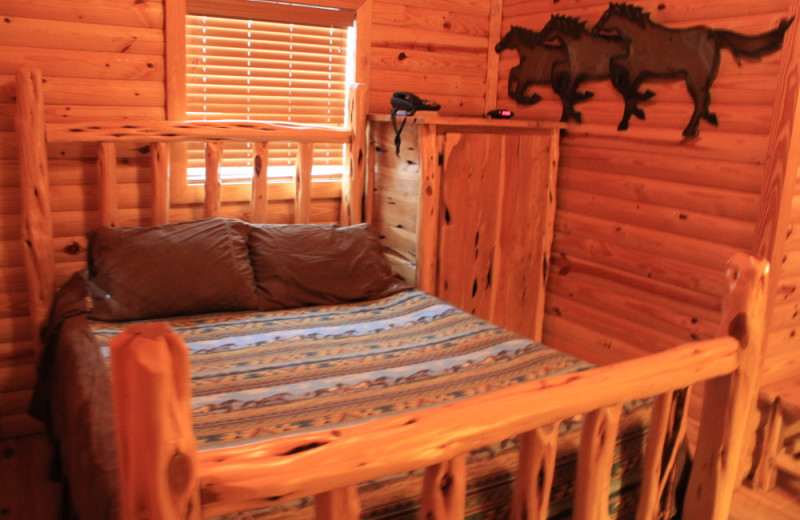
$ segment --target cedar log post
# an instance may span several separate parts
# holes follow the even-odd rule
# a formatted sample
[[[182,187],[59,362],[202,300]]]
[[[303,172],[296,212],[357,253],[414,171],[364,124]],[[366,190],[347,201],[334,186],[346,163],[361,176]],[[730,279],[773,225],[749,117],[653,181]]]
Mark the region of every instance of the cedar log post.
[[[587,520],[609,520],[609,493],[614,451],[621,417],[622,405],[617,404],[595,410],[586,414],[582,428],[576,475],[573,513],[574,519]]]
[[[753,433],[749,431],[750,418],[756,406],[759,380],[764,356],[765,317],[769,264],[764,260],[758,260],[743,254],[737,254],[729,261],[726,272],[730,293],[723,303],[723,317],[719,334],[734,336],[740,343],[738,368],[731,374],[706,381],[696,455],[684,507],[684,520],[728,520],[733,490],[740,484],[737,477],[742,462],[746,436]]]
[[[112,387],[115,413],[118,461],[120,477],[122,520],[145,518],[156,520],[199,520],[201,516],[195,438],[192,430],[190,404],[191,393],[188,349],[179,336],[164,323],[148,323],[131,326],[111,341]]]
[[[294,220],[294,224],[307,224],[311,222],[311,174],[313,163],[313,143],[300,143],[298,147],[295,173]]]
[[[214,218],[219,217],[221,206],[221,180],[220,173],[223,150],[223,141],[214,140],[205,142],[205,159],[206,177],[205,182],[204,218]]]
[[[51,306],[55,291],[55,263],[52,245],[53,238],[49,188],[43,91],[43,83],[40,71],[30,68],[23,68],[17,74],[17,108],[15,118],[15,125],[18,141],[20,176],[20,190],[22,223],[21,236],[28,286],[30,315],[33,329],[32,334],[37,352],[41,348],[39,335]]]
[[[106,142],[99,142],[98,147],[97,169],[98,175],[98,185],[100,196],[98,201],[101,225],[113,227],[117,225],[118,215],[117,175],[116,146],[114,143]]]
[[[316,520],[359,520],[361,510],[357,487],[355,484],[323,493],[315,495],[315,508]]]
[[[511,520],[547,520],[549,511],[549,505],[557,455],[559,427],[562,422],[558,421],[552,424],[540,427],[532,431],[520,435],[519,461],[512,499]]]
[[[647,439],[639,501],[637,509],[636,520],[653,520],[671,516],[674,505],[674,493],[678,475],[677,468],[678,454],[686,433],[689,397],[689,388],[658,395],[652,410]]]
[[[151,224],[155,226],[165,224],[169,222],[170,197],[169,194],[169,169],[168,148],[166,142],[157,142],[150,145],[151,178],[152,190],[152,211]]]
[[[346,168],[342,180],[342,192],[340,216],[340,224],[344,226],[352,225],[364,221],[364,200],[366,177],[367,122],[366,117],[368,100],[366,86],[362,84],[355,84],[349,89],[348,96],[349,116],[348,127],[351,131],[351,140],[346,147]]]
[[[449,460],[426,468],[423,481],[422,497],[420,509],[420,518],[427,520],[459,520],[464,519],[466,494],[467,476],[466,454],[461,454]]]

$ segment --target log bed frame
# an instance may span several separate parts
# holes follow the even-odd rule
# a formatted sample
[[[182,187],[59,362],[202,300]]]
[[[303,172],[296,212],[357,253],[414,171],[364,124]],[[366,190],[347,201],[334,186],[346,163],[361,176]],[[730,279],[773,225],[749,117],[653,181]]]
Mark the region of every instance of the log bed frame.
[[[191,428],[188,355],[181,338],[160,324],[133,327],[114,339],[112,362],[124,518],[197,518],[263,507],[314,494],[317,519],[355,519],[360,515],[356,484],[384,475],[425,467],[421,517],[428,519],[463,519],[466,482],[466,454],[473,449],[521,434],[520,460],[512,502],[512,518],[545,520],[555,464],[559,422],[585,412],[580,444],[573,518],[584,520],[608,519],[608,495],[613,449],[624,401],[655,396],[647,443],[637,520],[658,519],[664,493],[669,493],[677,450],[686,432],[688,387],[706,380],[703,410],[684,512],[687,520],[726,520],[749,434],[748,426],[755,403],[763,350],[767,263],[742,254],[730,259],[727,270],[730,292],[724,301],[719,338],[685,344],[645,357],[519,385],[446,405],[319,432],[300,434],[240,447],[197,452]],[[205,216],[214,217],[219,210],[218,141],[234,139],[260,142],[293,140],[303,143],[338,142],[350,144],[351,168],[343,183],[342,224],[361,221],[364,184],[366,105],[363,94],[351,95],[355,114],[348,129],[287,128],[251,123],[122,122],[45,124],[41,73],[28,68],[18,72],[16,129],[19,139],[22,204],[22,230],[33,324],[38,331],[50,306],[56,286],[47,169],[47,142],[97,142],[102,224],[114,224],[114,143],[134,140],[152,145],[153,224],[168,221],[166,143],[193,140],[208,141]],[[301,161],[295,181],[297,221],[308,221],[310,165]],[[264,221],[266,173],[255,169],[251,214],[254,221]]]

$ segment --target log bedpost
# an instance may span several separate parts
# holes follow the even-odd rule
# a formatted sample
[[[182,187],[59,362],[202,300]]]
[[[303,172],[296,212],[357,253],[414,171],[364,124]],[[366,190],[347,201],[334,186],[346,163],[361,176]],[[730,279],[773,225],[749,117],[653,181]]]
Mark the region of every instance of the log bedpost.
[[[706,381],[696,455],[684,506],[684,519],[689,520],[727,520],[733,491],[740,483],[737,478],[743,458],[746,437],[752,434],[749,427],[751,415],[756,407],[758,385],[764,357],[764,318],[769,265],[766,260],[758,260],[740,253],[729,261],[726,272],[730,290],[728,297],[724,301],[720,335],[732,335],[740,343],[738,368],[731,374]]]
[[[437,287],[438,263],[438,230],[440,214],[441,183],[442,179],[441,170],[438,164],[439,150],[435,125],[426,124],[419,127],[419,142],[422,177],[418,203],[419,211],[417,235],[418,235],[418,258],[417,285],[420,290],[435,294]]]
[[[152,143],[150,151],[152,194],[152,225],[160,225],[168,223],[170,203],[169,191],[168,150],[167,143],[163,142]]]
[[[101,226],[117,226],[118,212],[117,179],[116,147],[115,143],[105,142],[100,142],[98,146],[97,171],[98,171],[98,185],[100,196],[98,200]]]
[[[366,179],[366,173],[367,123],[366,119],[367,107],[366,86],[357,84],[351,87],[349,91],[349,127],[351,131],[351,142],[347,145],[346,154],[347,167],[342,182],[342,192],[340,225],[350,225],[359,223],[364,220],[364,195]]]
[[[15,125],[18,141],[20,176],[21,220],[21,236],[27,279],[31,320],[37,352],[40,348],[39,333],[47,317],[55,292],[55,263],[52,245],[53,239],[52,220],[50,203],[42,75],[39,71],[31,68],[22,68],[17,75],[17,109],[15,117]]]
[[[294,219],[294,224],[308,224],[311,220],[311,211],[310,207],[311,203],[311,175],[313,163],[313,143],[300,143],[298,147],[295,175]]]
[[[188,349],[179,336],[164,323],[149,323],[131,326],[111,341],[112,386],[117,436],[117,448],[120,477],[122,520],[145,518],[164,520],[199,520],[201,516],[196,442],[192,430],[190,407],[191,396]]]
[[[223,141],[207,141],[205,144],[205,162],[206,174],[205,187],[204,218],[214,218],[219,216],[221,205],[221,184],[220,171],[223,148]]]

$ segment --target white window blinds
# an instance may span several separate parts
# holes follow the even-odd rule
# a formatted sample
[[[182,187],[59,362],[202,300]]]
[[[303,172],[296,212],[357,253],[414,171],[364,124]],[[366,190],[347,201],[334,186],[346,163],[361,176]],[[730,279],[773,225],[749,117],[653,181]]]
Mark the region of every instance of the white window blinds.
[[[348,78],[347,28],[312,25],[218,16],[187,14],[187,119],[212,120],[238,119],[336,126],[345,125],[346,93]],[[252,175],[252,144],[230,145],[226,143],[221,172],[223,181],[246,179]],[[337,177],[344,171],[343,145],[315,144],[312,176]],[[297,145],[292,143],[270,143],[268,176],[272,178],[293,176]],[[187,178],[190,182],[204,178],[204,151],[200,144],[189,147]]]

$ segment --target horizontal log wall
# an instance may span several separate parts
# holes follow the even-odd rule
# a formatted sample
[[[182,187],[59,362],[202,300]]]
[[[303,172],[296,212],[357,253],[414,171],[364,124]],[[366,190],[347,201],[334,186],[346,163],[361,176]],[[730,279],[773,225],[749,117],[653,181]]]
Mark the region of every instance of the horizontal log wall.
[[[394,91],[410,91],[425,99],[434,100],[442,106],[441,113],[448,115],[479,115],[485,112],[486,94],[497,82],[493,69],[487,82],[488,63],[496,57],[487,50],[497,42],[490,41],[490,36],[494,37],[492,12],[496,12],[501,0],[373,0],[372,12],[370,65],[371,71],[369,109],[371,113],[387,113],[391,111],[390,99]]]
[[[682,81],[647,82],[645,86],[657,93],[651,101],[643,104],[647,120],[632,119],[628,131],[615,130],[623,112],[623,101],[608,81],[587,82],[582,87],[595,93],[593,98],[576,106],[583,114],[582,124],[572,123],[562,137],[556,228],[544,337],[546,343],[602,363],[662,349],[678,340],[706,338],[714,334],[722,291],[725,259],[737,250],[750,251],[754,242],[782,53],[737,62],[728,51],[722,49],[719,75],[711,89],[711,111],[718,114],[719,127],[702,122],[698,137],[687,141],[681,135],[694,107]],[[787,16],[788,0],[753,3],[710,0],[699,4],[685,0],[666,2],[642,0],[635,2],[649,12],[653,21],[672,27],[705,25],[754,35],[776,27],[780,19]],[[581,17],[590,29],[609,5],[605,0],[563,0],[555,4],[549,1],[504,0],[502,34],[513,24],[539,31],[554,13]],[[552,120],[560,118],[561,103],[548,85],[535,87],[543,101],[533,106],[519,106],[507,96],[508,71],[519,63],[516,51],[504,51],[500,58],[497,106],[512,108],[519,117]],[[772,342],[770,353],[781,350]]]

